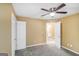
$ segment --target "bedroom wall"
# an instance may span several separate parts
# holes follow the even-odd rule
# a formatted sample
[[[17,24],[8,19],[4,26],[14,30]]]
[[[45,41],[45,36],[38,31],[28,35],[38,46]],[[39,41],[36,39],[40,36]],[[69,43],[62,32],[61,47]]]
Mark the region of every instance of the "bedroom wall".
[[[26,45],[29,46],[38,44],[42,43],[46,43],[46,24],[45,26],[46,22],[43,20],[36,19],[25,17],[17,16],[17,20],[20,21],[24,21],[28,24],[26,25],[27,27],[26,33],[27,31],[26,36],[26,41],[27,39]]]
[[[76,14],[62,18],[61,24],[62,22],[62,29],[61,27],[62,32],[61,36],[62,34],[62,46],[63,46],[70,49],[75,51],[79,53],[79,13]]]
[[[7,3],[0,3],[0,53],[8,53],[8,55],[11,55],[11,12],[12,8],[11,10],[11,4]]]

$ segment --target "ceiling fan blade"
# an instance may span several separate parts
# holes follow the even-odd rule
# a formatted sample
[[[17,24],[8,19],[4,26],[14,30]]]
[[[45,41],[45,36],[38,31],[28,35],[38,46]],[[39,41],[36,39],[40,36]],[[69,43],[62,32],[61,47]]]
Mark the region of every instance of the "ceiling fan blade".
[[[51,13],[53,11],[51,7],[49,10]]]
[[[41,10],[49,12],[49,10],[42,8],[41,9]]]
[[[63,3],[54,10],[56,11],[64,7],[65,6],[67,5]]]
[[[45,16],[51,13],[48,13],[40,16]]]
[[[56,13],[66,14],[68,12],[64,12],[61,11],[57,12]]]

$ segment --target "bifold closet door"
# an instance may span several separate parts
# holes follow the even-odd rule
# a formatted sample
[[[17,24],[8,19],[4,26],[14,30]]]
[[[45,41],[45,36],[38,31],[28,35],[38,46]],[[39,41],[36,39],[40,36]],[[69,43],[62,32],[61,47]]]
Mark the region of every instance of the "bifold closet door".
[[[17,21],[17,50],[26,48],[26,22],[22,21]]]

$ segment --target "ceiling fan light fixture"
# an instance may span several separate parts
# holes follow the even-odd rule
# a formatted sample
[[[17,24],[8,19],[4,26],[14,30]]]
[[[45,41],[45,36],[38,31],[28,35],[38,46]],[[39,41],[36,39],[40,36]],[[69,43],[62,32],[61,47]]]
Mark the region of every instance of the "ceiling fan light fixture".
[[[49,16],[55,16],[55,13],[53,12],[49,14],[51,15]]]

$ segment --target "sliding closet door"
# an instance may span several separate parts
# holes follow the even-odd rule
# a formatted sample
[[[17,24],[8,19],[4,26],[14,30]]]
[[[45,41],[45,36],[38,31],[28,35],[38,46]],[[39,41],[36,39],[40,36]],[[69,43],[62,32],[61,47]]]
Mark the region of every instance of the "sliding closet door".
[[[26,48],[26,22],[22,21],[17,21],[17,50]]]

